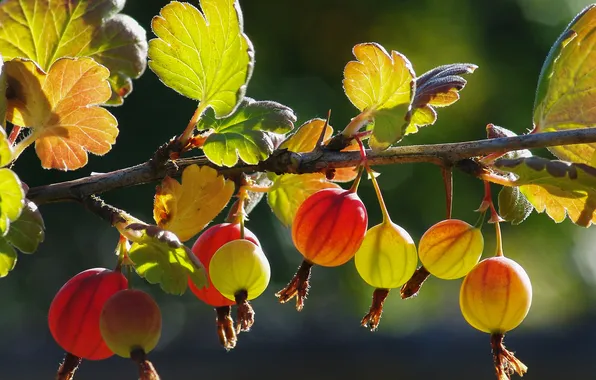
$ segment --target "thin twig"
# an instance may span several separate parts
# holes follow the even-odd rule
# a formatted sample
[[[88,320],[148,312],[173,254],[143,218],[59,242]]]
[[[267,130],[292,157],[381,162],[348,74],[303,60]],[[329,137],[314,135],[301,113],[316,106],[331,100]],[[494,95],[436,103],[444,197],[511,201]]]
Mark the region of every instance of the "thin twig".
[[[74,201],[88,196],[126,187],[153,182],[163,179],[166,175],[173,177],[179,176],[186,167],[195,164],[202,166],[207,165],[215,168],[223,175],[230,176],[240,173],[265,172],[286,173],[304,173],[321,172],[331,168],[354,167],[360,163],[360,153],[356,151],[342,152],[327,150],[301,154],[283,150],[275,152],[266,160],[255,165],[239,164],[230,168],[220,168],[203,157],[193,157],[167,162],[164,166],[158,167],[145,163],[107,173],[94,175],[70,181],[31,188],[28,193],[28,198],[38,204],[63,201]],[[368,162],[371,166],[393,164],[421,162],[431,163],[443,166],[452,165],[463,159],[501,152],[555,146],[591,143],[596,143],[596,128],[579,129],[472,141],[455,143],[405,146],[393,147],[381,152],[366,151]]]

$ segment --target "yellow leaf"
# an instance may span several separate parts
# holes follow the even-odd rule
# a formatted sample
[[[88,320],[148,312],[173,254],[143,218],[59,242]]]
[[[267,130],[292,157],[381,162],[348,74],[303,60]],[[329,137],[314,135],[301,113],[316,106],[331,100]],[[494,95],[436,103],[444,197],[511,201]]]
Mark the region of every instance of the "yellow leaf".
[[[182,242],[189,240],[198,233],[223,210],[233,195],[234,189],[234,181],[227,180],[214,169],[207,166],[200,167],[195,164],[184,169],[181,183],[169,177],[165,178],[157,189],[154,204],[154,219],[159,227],[175,233]]]
[[[402,104],[408,104],[411,100],[414,72],[410,62],[405,56],[396,51],[392,51],[390,55],[381,45],[374,43],[363,43],[355,46],[352,53],[359,60],[348,62],[344,70],[344,87],[346,94],[352,103],[361,111],[368,109],[375,110],[392,108]]]
[[[290,151],[298,153],[304,153],[313,151],[325,125],[325,120],[317,118],[308,121],[301,125],[297,131],[280,145],[279,149],[287,149]],[[323,142],[327,141],[333,133],[333,128],[329,125],[327,125]]]
[[[415,84],[415,74],[411,64],[405,56],[395,51],[390,54],[380,45],[375,43],[365,43],[354,46],[353,53],[357,60],[348,62],[344,70],[344,90],[351,102],[361,111],[371,118],[373,132],[369,141],[369,146],[375,151],[384,150],[401,139],[407,126],[405,119],[414,90]]]
[[[109,151],[118,134],[117,121],[111,113],[98,105],[106,102],[111,97],[111,89],[108,82],[109,72],[105,67],[88,58],[63,58],[54,63],[47,74],[29,60],[17,59],[7,62],[5,66],[11,91],[8,101],[7,120],[16,125],[34,130],[20,146],[22,151],[29,143],[35,142],[35,149],[43,167],[48,169],[73,170],[85,166],[88,160],[88,152],[98,155],[103,155]]]
[[[312,173],[310,174],[287,174],[279,175],[271,174],[270,177],[273,181],[272,189],[267,195],[268,202],[274,213],[285,226],[290,226],[300,205],[311,195],[317,191],[326,188],[339,188],[339,186],[326,180],[325,175],[318,173]]]

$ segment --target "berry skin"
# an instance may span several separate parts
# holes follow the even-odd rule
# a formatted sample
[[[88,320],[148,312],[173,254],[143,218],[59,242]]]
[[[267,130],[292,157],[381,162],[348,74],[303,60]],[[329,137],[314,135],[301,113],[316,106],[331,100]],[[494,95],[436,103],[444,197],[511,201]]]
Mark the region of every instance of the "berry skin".
[[[460,278],[466,275],[478,262],[482,254],[484,247],[484,241],[481,230],[463,221],[455,219],[446,219],[430,227],[421,238],[418,251],[420,260],[429,273],[439,278],[447,280]]]
[[[482,261],[471,270],[463,281],[460,292],[460,305],[463,316],[470,325],[481,331],[492,334],[503,334],[516,328],[524,319],[529,311],[532,299],[532,288],[530,280],[524,269],[514,261],[503,256],[495,256]]]
[[[295,246],[305,259],[314,264],[327,267],[334,267],[344,264],[352,258],[360,246],[366,233],[368,221],[367,212],[363,203],[355,192],[336,188],[326,188],[318,191],[305,200],[298,209],[292,225],[292,238]]]
[[[132,289],[127,289],[114,294],[105,304],[100,317],[100,327],[101,333],[108,347],[116,354],[125,358],[130,358],[131,352],[140,349],[147,353],[154,349],[160,339],[162,322],[160,308],[150,295],[140,290]]]
[[[230,300],[235,300],[238,293],[244,290],[247,294],[245,299],[252,300],[262,294],[269,284],[271,274],[269,262],[260,247],[251,241],[244,239],[237,239],[229,242],[221,246],[213,256],[209,266],[209,270],[214,286],[222,295]]]
[[[92,268],[84,271],[76,275],[63,285],[54,298],[50,306],[48,315],[49,329],[54,339],[62,349],[71,354],[89,360],[101,360],[112,356],[113,352],[108,348],[101,335],[99,321],[102,308],[108,299],[120,290],[127,288],[128,284],[127,279],[118,271],[114,271],[104,268]]]
[[[375,226],[369,229],[360,248],[355,255],[355,264],[358,272],[365,282],[376,288],[391,289],[403,285],[413,274],[416,269],[418,259],[415,245],[413,240],[405,229],[389,221]]]
[[[212,258],[218,249],[226,243],[233,240],[240,239],[241,235],[240,227],[240,223],[221,223],[211,227],[201,234],[192,247],[192,251],[205,267],[207,273],[209,285],[209,287],[197,288],[190,278],[188,283],[191,290],[197,298],[214,307],[230,306],[236,303],[235,302],[223,296],[214,286],[209,273],[209,266]],[[246,239],[260,247],[260,243],[256,236],[249,230],[245,227],[244,231]]]

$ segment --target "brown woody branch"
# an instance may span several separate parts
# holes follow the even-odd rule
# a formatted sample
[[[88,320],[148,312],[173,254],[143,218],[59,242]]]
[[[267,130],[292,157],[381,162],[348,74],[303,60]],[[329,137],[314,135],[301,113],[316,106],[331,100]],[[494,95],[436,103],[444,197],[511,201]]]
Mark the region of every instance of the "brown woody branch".
[[[204,157],[185,158],[167,162],[163,165],[155,165],[149,162],[107,173],[93,175],[75,180],[31,188],[26,196],[38,205],[43,203],[81,200],[93,195],[121,188],[158,181],[167,176],[174,177],[179,176],[186,167],[193,164],[212,166],[224,175],[229,176],[240,173],[264,172],[287,173],[308,173],[324,171],[331,168],[352,167],[360,163],[359,152],[342,152],[320,149],[311,152],[299,154],[283,150],[274,152],[268,159],[255,165],[239,164],[230,168],[216,166]],[[403,146],[393,147],[381,152],[367,151],[369,165],[381,165],[420,162],[431,163],[442,166],[452,166],[464,159],[495,153],[502,153],[515,150],[539,148],[554,146],[592,143],[596,143],[596,128],[579,129],[472,141],[455,143]]]

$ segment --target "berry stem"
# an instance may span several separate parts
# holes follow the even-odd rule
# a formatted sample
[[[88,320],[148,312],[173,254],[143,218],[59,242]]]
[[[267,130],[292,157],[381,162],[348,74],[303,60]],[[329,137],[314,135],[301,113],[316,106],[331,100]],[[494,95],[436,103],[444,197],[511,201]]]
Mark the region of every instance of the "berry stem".
[[[216,316],[217,331],[220,342],[223,347],[228,351],[232,349],[236,346],[237,341],[237,337],[235,329],[233,327],[234,322],[231,316],[231,310],[232,310],[230,306],[224,306],[215,308]]]
[[[350,192],[355,193],[356,193],[358,188],[361,181],[362,176],[364,172],[364,168],[361,164],[358,169],[358,173],[352,184],[352,185],[349,190]]]
[[[56,375],[55,380],[70,380],[74,378],[74,375],[79,366],[83,359],[72,354],[67,352],[58,370]]]
[[[504,334],[491,334],[490,338],[496,375],[498,380],[510,380],[512,374],[516,373],[521,377],[526,373],[528,368],[520,360],[515,357],[513,353],[506,349],[503,342],[504,340]]]
[[[207,104],[204,102],[200,102],[183,133],[179,136],[178,140],[181,142],[181,146],[186,147],[201,116],[207,107]]]
[[[139,371],[139,380],[160,380],[160,378],[154,367],[152,363],[147,359],[146,354],[142,349],[136,349],[131,352],[131,359],[135,361],[138,365]]]
[[[423,284],[430,275],[430,273],[424,266],[420,266],[414,273],[410,279],[404,284],[400,290],[400,294],[402,299],[406,299],[417,296],[419,291]]]
[[[502,239],[500,224],[500,222],[495,222],[496,242],[496,251],[495,256],[503,256]]]
[[[451,167],[445,167],[445,166],[441,168],[441,172],[443,180],[445,190],[446,198],[446,219],[451,219],[452,215],[453,201],[453,172]]]
[[[387,209],[379,186],[374,173],[368,164],[366,158],[366,154],[364,146],[360,138],[355,138],[359,146],[362,160],[362,165],[366,170],[369,176],[375,190],[379,203],[383,217],[383,223],[387,223],[391,222],[391,220]]]
[[[254,318],[255,314],[253,309],[248,300],[248,292],[245,290],[239,290],[235,295],[235,299],[237,306],[237,318],[236,333],[244,332],[248,332],[254,323]]]
[[[275,294],[280,303],[285,303],[295,297],[296,297],[296,310],[301,311],[304,306],[304,302],[308,294],[309,285],[309,281],[313,264],[306,260],[305,259],[290,282],[286,287]]]
[[[378,327],[382,315],[384,303],[389,293],[389,289],[378,288],[373,291],[372,303],[369,311],[362,320],[361,323],[362,326],[368,328],[372,331],[375,331]]]

